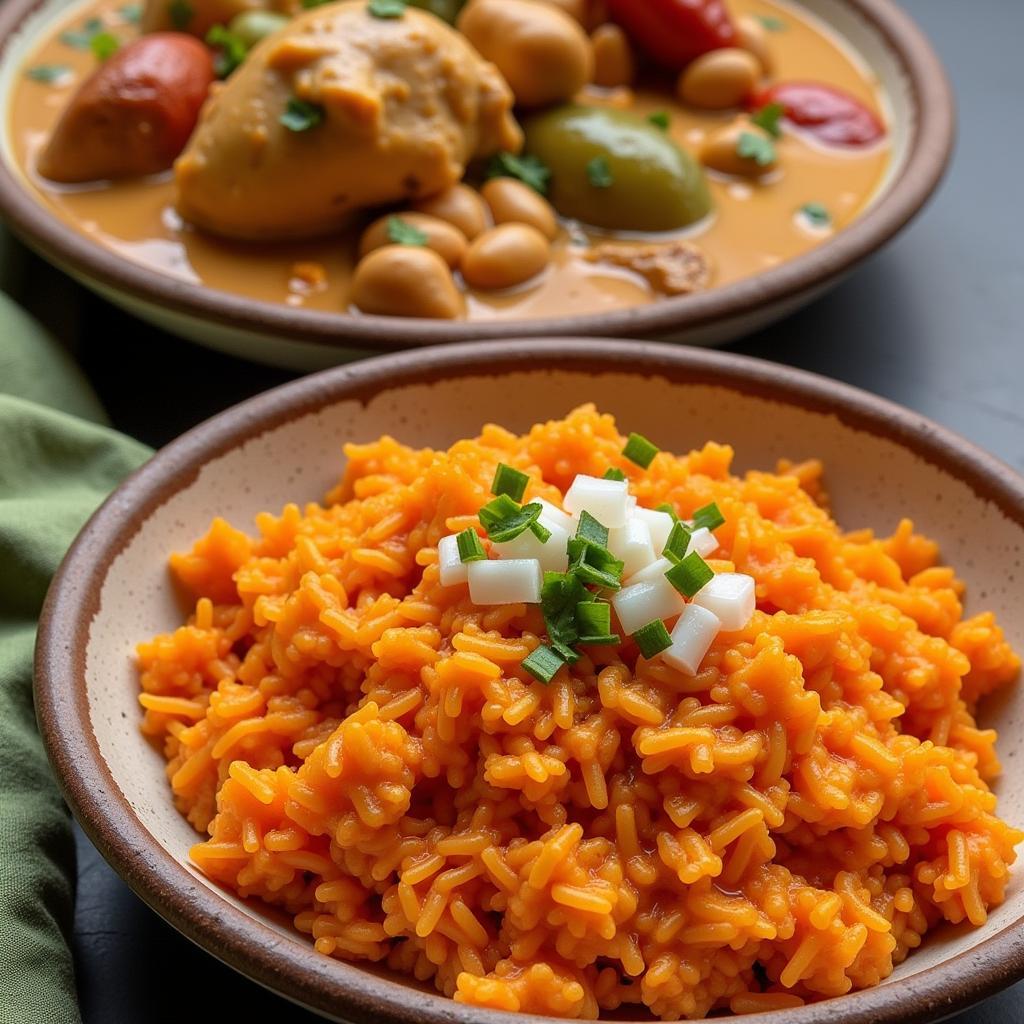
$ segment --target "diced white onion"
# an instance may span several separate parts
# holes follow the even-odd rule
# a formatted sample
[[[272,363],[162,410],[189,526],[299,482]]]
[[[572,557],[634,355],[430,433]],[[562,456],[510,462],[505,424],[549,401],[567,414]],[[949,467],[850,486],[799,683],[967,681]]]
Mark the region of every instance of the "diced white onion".
[[[442,586],[450,586],[466,582],[468,577],[468,563],[463,563],[460,559],[457,540],[457,536],[453,534],[442,538],[438,544],[440,582]]]
[[[627,520],[624,526],[609,530],[608,547],[612,554],[624,562],[623,577],[628,578],[652,563],[656,556],[648,525],[639,518],[634,517]]]
[[[661,653],[661,657],[668,664],[690,675],[696,675],[700,664],[717,635],[722,625],[716,615],[704,607],[691,603],[686,606],[671,633],[672,645]]]
[[[624,586],[628,587],[639,583],[652,582],[664,577],[667,572],[672,568],[673,563],[664,557],[660,557],[631,576],[624,576]]]
[[[541,504],[543,509],[542,518],[558,524],[567,533],[571,535],[575,532],[576,524],[571,515],[546,500],[542,498],[530,499],[530,503],[537,503]]]
[[[539,518],[540,524],[549,530],[551,535],[544,544],[528,529],[509,542],[493,543],[493,549],[501,559],[537,559],[543,571],[564,572],[568,566],[567,545],[571,535],[569,531],[546,511]],[[555,509],[559,516],[564,516],[559,510]],[[565,515],[566,520],[571,523],[569,517]]]
[[[730,631],[742,629],[748,624],[755,610],[756,600],[754,579],[749,575],[737,573],[718,573],[694,596],[693,603],[713,613],[720,621],[723,629]]]
[[[637,507],[633,515],[647,524],[650,532],[652,543],[656,555],[660,555],[663,551],[674,523],[673,519],[668,513],[641,507]]]
[[[665,578],[661,578],[624,587],[610,599],[623,631],[627,634],[632,634],[655,619],[665,620],[680,614],[686,606],[682,597]]]
[[[627,482],[592,477],[580,474],[576,476],[565,495],[563,503],[566,511],[577,516],[584,510],[608,528],[622,527],[626,521],[629,495]]]
[[[468,580],[471,600],[478,605],[497,605],[523,603],[540,603],[542,576],[541,564],[535,559],[504,559],[500,560],[484,560],[468,563]]]
[[[687,549],[687,554],[695,551],[705,558],[709,557],[718,549],[719,545],[718,540],[710,530],[705,527],[702,527],[692,533]]]

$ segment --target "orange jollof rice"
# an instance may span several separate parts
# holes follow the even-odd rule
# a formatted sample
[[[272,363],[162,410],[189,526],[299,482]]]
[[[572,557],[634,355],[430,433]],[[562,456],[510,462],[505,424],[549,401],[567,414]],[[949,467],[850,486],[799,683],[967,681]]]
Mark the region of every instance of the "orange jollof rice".
[[[974,724],[976,699],[1013,679],[1020,665],[990,613],[962,620],[962,584],[906,519],[889,538],[841,532],[829,516],[817,462],[732,476],[729,447],[713,443],[680,458],[663,452],[645,472],[624,461],[614,420],[587,407],[518,437],[494,425],[442,452],[409,449],[391,439],[348,447],[345,477],[323,504],[259,515],[256,540],[218,519],[190,553],[171,557],[172,572],[198,599],[187,625],[139,646],[145,733],[163,744],[175,802],[195,828],[211,835],[191,851],[196,864],[215,881],[284,909],[326,956],[385,962],[468,1004],[590,1019],[624,1004],[644,1004],[665,1020],[789,1006],[879,983],[942,920],[980,924],[1002,898],[1019,833],[995,816],[996,734]],[[639,657],[634,644],[592,648],[544,687],[518,664],[544,635],[537,606],[474,607],[464,586],[439,586],[436,544],[445,535],[475,524],[499,460],[531,474],[528,496],[558,501],[575,475],[621,466],[643,506],[671,502],[682,517],[714,499],[726,517],[716,569],[746,572],[756,578],[758,611],[745,630],[720,634],[695,678]]]

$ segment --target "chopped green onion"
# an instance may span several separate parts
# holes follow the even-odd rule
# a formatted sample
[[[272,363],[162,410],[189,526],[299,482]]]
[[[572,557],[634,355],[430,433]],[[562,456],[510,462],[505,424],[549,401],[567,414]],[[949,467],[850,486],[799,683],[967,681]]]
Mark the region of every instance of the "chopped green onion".
[[[614,178],[607,160],[603,157],[597,155],[586,164],[586,172],[589,183],[595,188],[604,189],[611,187],[614,183]]]
[[[576,609],[578,604],[587,598],[587,591],[579,579],[571,573],[544,572],[541,594],[541,608],[549,638],[553,645],[557,644],[561,648],[570,649],[578,641],[578,631],[576,627]]]
[[[642,468],[648,468],[660,449],[646,438],[635,432],[630,434],[622,453],[626,458]]]
[[[51,84],[63,78],[71,73],[71,69],[65,65],[45,64],[41,64],[28,69],[25,73],[28,78],[34,81],[44,83]]]
[[[185,30],[188,26],[194,14],[194,10],[190,3],[185,0],[171,0],[167,9],[170,20],[174,28],[180,31]]]
[[[755,15],[756,18],[767,31],[776,32],[784,31],[786,28],[786,22],[779,18],[771,15]]]
[[[507,495],[517,502],[521,501],[529,481],[528,475],[503,463],[499,463],[491,487],[492,495]]]
[[[670,647],[672,643],[671,637],[663,621],[657,618],[632,634],[632,638],[637,644],[644,658],[650,659]]]
[[[512,177],[524,183],[541,195],[546,195],[551,174],[550,169],[538,158],[529,154],[518,155],[507,152],[499,152],[491,160],[485,173],[487,179],[498,177]]]
[[[386,231],[389,241],[398,245],[421,247],[428,245],[429,239],[427,234],[407,221],[397,216],[390,216],[386,223]]]
[[[687,598],[691,598],[703,588],[714,576],[714,571],[697,551],[693,551],[665,573],[665,577],[678,592]]]
[[[486,559],[487,555],[477,532],[473,528],[468,528],[458,534],[456,538],[460,561],[464,563],[474,561]]]
[[[679,563],[684,559],[691,537],[691,530],[677,519],[671,529],[662,553],[664,557],[675,563]]]
[[[537,519],[530,523],[529,528],[535,537],[543,544],[547,542],[551,536],[551,531],[546,528]]]
[[[492,541],[503,543],[514,539],[535,524],[543,509],[539,503],[532,503],[521,507],[507,495],[501,495],[480,509],[479,519]],[[541,533],[534,532],[542,542],[550,536],[549,531],[537,524]]]
[[[725,519],[715,502],[712,502],[696,510],[693,516],[693,521],[694,529],[698,529],[705,528],[713,531],[725,523]]]
[[[570,571],[583,582],[614,590],[620,589],[624,563],[614,557],[608,549],[597,545],[577,536],[569,540],[567,547],[570,560]]]
[[[298,133],[307,131],[319,125],[324,117],[324,109],[319,106],[294,97],[288,100],[285,112],[280,115],[279,122],[290,131]]]
[[[620,639],[617,634],[611,634],[611,607],[607,602],[599,601],[586,601],[578,604],[576,610],[576,621],[580,644],[598,645],[618,643]]]
[[[404,15],[407,5],[405,0],[369,0],[368,6],[368,10],[371,15],[377,18],[384,19],[390,19],[399,18]]]
[[[609,530],[587,511],[583,510],[580,515],[579,522],[575,536],[600,547],[606,547],[608,542]]]
[[[564,661],[554,650],[544,645],[540,645],[521,662],[523,668],[541,683],[549,684],[556,674],[564,666]]]
[[[666,111],[662,110],[653,112],[647,116],[648,122],[666,132],[670,125],[670,114]]]
[[[655,511],[659,511],[670,515],[674,521],[678,521],[679,518],[673,505],[667,502],[655,506]]]
[[[603,475],[603,479],[612,480],[621,482],[627,479],[626,474],[621,470],[612,466],[611,468],[607,469]]]
[[[566,664],[573,664],[580,660],[581,655],[572,647],[560,642],[552,642],[551,647]]]

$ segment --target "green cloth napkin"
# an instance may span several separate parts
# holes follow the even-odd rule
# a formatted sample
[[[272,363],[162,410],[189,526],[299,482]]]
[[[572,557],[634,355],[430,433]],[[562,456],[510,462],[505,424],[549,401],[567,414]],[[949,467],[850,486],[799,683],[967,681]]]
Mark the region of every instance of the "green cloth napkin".
[[[75,865],[70,819],[53,778],[37,731],[32,700],[32,656],[36,624],[51,576],[79,528],[119,480],[149,456],[148,448],[103,426],[103,412],[90,387],[65,352],[13,302],[0,293],[0,793],[0,1024],[76,1024],[80,1021],[69,940],[73,916]]]

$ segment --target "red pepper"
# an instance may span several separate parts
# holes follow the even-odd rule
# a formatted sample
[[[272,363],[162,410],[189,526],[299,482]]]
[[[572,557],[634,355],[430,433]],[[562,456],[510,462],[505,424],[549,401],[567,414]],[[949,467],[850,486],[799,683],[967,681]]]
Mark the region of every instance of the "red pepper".
[[[737,36],[723,0],[609,0],[611,17],[656,61],[674,71],[679,71],[697,57],[711,50],[735,45]]]
[[[754,108],[758,109],[772,103],[779,104],[788,120],[801,127],[820,141],[833,146],[852,147],[866,146],[876,142],[885,136],[885,127],[876,114],[854,97],[837,88],[819,83],[794,81],[778,83],[765,90],[755,99]]]

